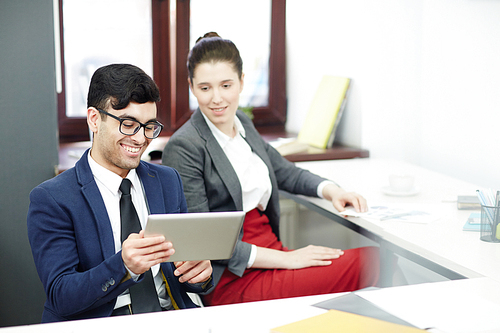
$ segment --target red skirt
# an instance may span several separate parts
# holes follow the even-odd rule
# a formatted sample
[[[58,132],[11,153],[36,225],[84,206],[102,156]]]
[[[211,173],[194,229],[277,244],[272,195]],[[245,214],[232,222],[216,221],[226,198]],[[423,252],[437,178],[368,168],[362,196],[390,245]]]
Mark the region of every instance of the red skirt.
[[[354,249],[344,250],[344,255],[337,259],[333,260],[331,265],[310,267],[299,269],[246,269],[241,278],[226,269],[214,291],[204,297],[205,305],[217,305],[311,295],[358,290],[367,287],[376,285],[379,277],[379,252],[377,247],[364,247]],[[284,251],[288,251],[273,233],[267,217],[255,209],[246,214],[243,227],[244,231],[243,241],[257,246]]]

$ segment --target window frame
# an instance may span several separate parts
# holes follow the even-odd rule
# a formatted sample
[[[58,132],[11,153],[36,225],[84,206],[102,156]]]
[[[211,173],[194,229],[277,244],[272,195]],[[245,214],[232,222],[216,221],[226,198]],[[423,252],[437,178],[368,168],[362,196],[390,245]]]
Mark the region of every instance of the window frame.
[[[152,0],[152,18],[153,76],[160,89],[161,100],[158,104],[158,118],[165,126],[160,136],[170,136],[190,118],[192,111],[189,107],[189,90],[186,62],[189,50],[190,0],[176,0],[176,9],[175,28],[171,30],[170,7],[170,0]],[[253,109],[254,118],[253,122],[258,129],[264,132],[285,130],[287,100],[286,95],[286,20],[286,0],[272,0],[270,56],[269,71],[269,102],[267,107],[257,107]],[[67,117],[66,112],[63,23],[63,3],[59,1],[59,19],[61,47],[61,59],[62,91],[57,95],[59,139],[61,143],[66,142],[89,141],[89,134],[85,117]]]

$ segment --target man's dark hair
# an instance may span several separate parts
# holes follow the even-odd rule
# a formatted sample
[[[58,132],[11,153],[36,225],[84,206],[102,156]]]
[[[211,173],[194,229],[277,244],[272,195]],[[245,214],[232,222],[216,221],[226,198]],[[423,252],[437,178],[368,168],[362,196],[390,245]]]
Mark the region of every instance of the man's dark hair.
[[[160,98],[158,87],[151,77],[141,69],[133,65],[127,64],[111,64],[97,69],[93,75],[90,83],[87,101],[87,108],[90,107],[105,109],[110,105],[114,110],[120,110],[125,108],[132,102],[143,104],[149,102],[158,102]]]

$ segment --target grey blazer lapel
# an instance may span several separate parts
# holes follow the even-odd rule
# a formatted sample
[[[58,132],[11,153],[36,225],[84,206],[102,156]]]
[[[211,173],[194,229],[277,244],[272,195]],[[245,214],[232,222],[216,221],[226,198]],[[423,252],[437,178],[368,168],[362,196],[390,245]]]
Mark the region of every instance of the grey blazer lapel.
[[[268,153],[266,149],[265,143],[260,135],[251,124],[248,124],[249,120],[251,122],[242,112],[238,111],[236,115],[237,115],[245,129],[246,135],[245,139],[251,148],[253,152],[257,154],[267,166],[269,171],[269,175],[274,188],[278,188],[277,183],[276,177],[274,173],[274,168],[272,162]]]
[[[200,135],[206,142],[205,146],[219,175],[225,175],[221,178],[229,192],[238,210],[243,210],[242,196],[242,192],[239,180],[230,162],[210,130],[199,109],[197,109],[192,117],[192,124],[198,131]]]
[[[255,133],[242,121],[242,123],[245,129],[246,135],[245,139],[247,143],[248,143],[252,150],[254,152],[261,158],[268,167],[269,170],[272,170],[272,165],[264,146],[258,144],[258,142],[262,140],[262,136],[261,138],[259,133]]]

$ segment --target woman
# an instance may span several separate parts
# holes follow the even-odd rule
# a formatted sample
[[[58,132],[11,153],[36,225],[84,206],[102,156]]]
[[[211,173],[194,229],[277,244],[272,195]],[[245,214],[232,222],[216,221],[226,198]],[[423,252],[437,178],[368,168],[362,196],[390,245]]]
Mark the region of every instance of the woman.
[[[334,183],[297,167],[289,162],[261,138],[249,118],[238,110],[239,95],[243,88],[242,61],[237,48],[231,41],[222,39],[215,33],[209,33],[198,40],[189,54],[187,62],[190,88],[199,103],[199,108],[185,124],[171,137],[163,152],[163,164],[176,168],[181,175],[189,212],[244,210],[246,214],[242,232],[233,255],[229,260],[212,262],[215,290],[203,298],[206,304],[215,305],[354,290],[375,285],[378,279],[379,256],[377,248],[371,247],[345,250],[310,245],[290,252],[279,240],[279,190],[330,200],[338,211],[343,211],[346,205],[353,205],[357,211],[367,211],[366,200],[358,194],[346,192]]]

